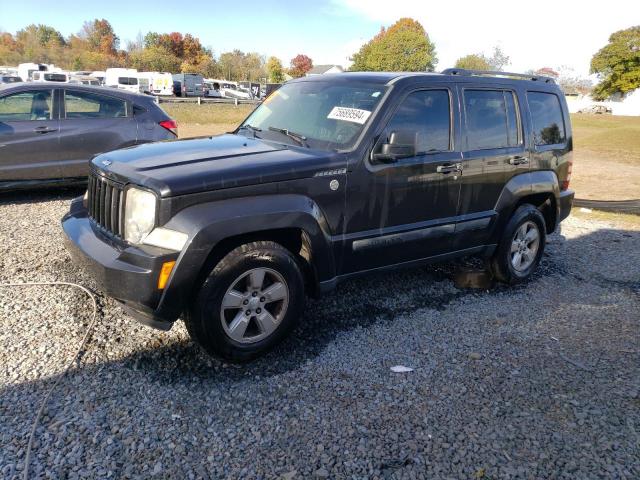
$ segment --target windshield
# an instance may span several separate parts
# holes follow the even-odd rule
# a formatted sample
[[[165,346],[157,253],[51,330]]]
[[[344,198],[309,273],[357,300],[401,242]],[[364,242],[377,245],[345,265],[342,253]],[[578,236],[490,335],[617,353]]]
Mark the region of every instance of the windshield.
[[[353,144],[364,127],[365,123],[383,96],[386,86],[358,83],[339,84],[329,81],[305,81],[286,84],[269,96],[247,119],[242,125],[254,127],[240,132],[249,131],[259,137],[296,144],[300,142],[290,141],[281,133],[273,130],[284,130],[305,137],[306,142],[310,147],[329,150],[337,148],[348,148]]]

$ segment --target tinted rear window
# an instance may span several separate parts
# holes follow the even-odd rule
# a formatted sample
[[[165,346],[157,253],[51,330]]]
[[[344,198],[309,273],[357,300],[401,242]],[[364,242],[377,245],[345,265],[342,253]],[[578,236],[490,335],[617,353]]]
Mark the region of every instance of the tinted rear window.
[[[500,148],[519,145],[520,141],[516,108],[513,93],[509,91],[497,90],[464,90],[464,99],[467,128],[467,150],[474,150]]]
[[[121,85],[137,85],[138,83],[138,79],[133,77],[119,77],[117,82]]]
[[[68,80],[67,79],[66,75],[62,74],[52,73],[45,73],[43,76],[45,80],[55,82],[65,82]]]
[[[538,146],[564,143],[566,136],[562,112],[559,99],[554,93],[532,92],[528,92],[527,97],[533,123],[534,137],[535,144]]]

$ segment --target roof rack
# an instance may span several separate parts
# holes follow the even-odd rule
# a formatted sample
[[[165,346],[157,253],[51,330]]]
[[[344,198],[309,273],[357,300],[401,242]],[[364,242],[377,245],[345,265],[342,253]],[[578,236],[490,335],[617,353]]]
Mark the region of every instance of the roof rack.
[[[479,70],[475,70],[455,68],[447,68],[440,73],[448,75],[473,76],[502,77],[506,77],[530,80],[531,81],[539,81],[547,83],[556,83],[554,79],[550,77],[539,75],[534,75],[499,71]]]

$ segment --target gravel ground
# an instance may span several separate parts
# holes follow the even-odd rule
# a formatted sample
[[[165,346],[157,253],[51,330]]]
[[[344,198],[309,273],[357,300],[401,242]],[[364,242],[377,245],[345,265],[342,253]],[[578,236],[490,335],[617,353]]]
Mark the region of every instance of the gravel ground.
[[[292,338],[265,358],[239,368],[210,359],[191,343],[181,322],[166,334],[139,325],[125,315],[111,299],[101,297],[98,324],[81,359],[52,396],[36,438],[31,465],[32,476],[46,478],[577,478],[640,478],[640,232],[614,224],[570,217],[551,239],[540,272],[530,283],[516,288],[497,287],[489,291],[458,290],[449,278],[457,266],[449,264],[372,277],[344,284],[332,296],[308,303],[303,324]],[[0,291],[0,478],[15,478],[22,472],[28,434],[38,403],[76,349],[89,322],[90,302],[83,294],[66,287],[31,287]],[[59,220],[67,208],[73,192],[5,196],[0,202],[0,282],[62,280],[96,286],[72,265],[62,245]],[[415,369],[405,374],[389,371],[396,364]]]

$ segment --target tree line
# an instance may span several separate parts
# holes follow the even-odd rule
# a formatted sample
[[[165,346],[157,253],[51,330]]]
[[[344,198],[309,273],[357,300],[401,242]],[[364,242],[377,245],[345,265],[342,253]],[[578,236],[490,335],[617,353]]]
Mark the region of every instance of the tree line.
[[[139,34],[136,40],[128,42],[124,48],[110,23],[104,19],[96,19],[84,23],[79,32],[65,37],[56,29],[47,25],[30,25],[13,34],[9,32],[0,32],[0,65],[15,65],[26,62],[54,64],[66,70],[75,71],[99,71],[113,67],[135,68],[140,71],[159,71],[197,73],[207,77],[235,80],[260,81],[266,79],[275,82],[283,82],[288,74],[292,77],[302,76],[314,65],[308,56],[301,54],[292,59],[288,68],[284,67],[279,59],[271,56],[267,61],[264,56],[256,52],[246,52],[236,49],[216,56],[212,50],[202,45],[200,38],[188,33],[173,32],[167,33],[149,32],[144,35]]]
[[[30,25],[15,33],[0,32],[0,64],[13,65],[24,62],[53,63],[67,70],[103,70],[109,67],[129,67],[144,71],[161,71],[199,73],[207,77],[235,80],[282,82],[291,77],[301,77],[313,68],[313,60],[307,55],[299,54],[290,60],[289,65],[285,67],[280,59],[274,56],[268,58],[256,52],[246,52],[236,49],[216,56],[212,50],[202,45],[198,37],[177,32],[164,33],[148,32],[121,48],[120,41],[107,19],[96,19],[85,23],[80,31],[65,38],[60,32],[47,25]],[[437,62],[436,47],[421,24],[412,18],[402,18],[388,28],[383,27],[376,35],[351,56],[351,71],[433,71]],[[603,99],[615,94],[623,94],[640,87],[640,25],[612,33],[608,43],[593,56],[590,72],[598,75],[599,80],[592,93],[596,99]],[[495,47],[490,56],[480,53],[472,53],[459,58],[455,63],[456,68],[501,71],[511,60],[499,47]],[[570,68],[560,67],[554,70],[547,67],[531,70],[527,73],[553,75],[567,91],[585,93],[592,90],[591,81],[577,76]]]

